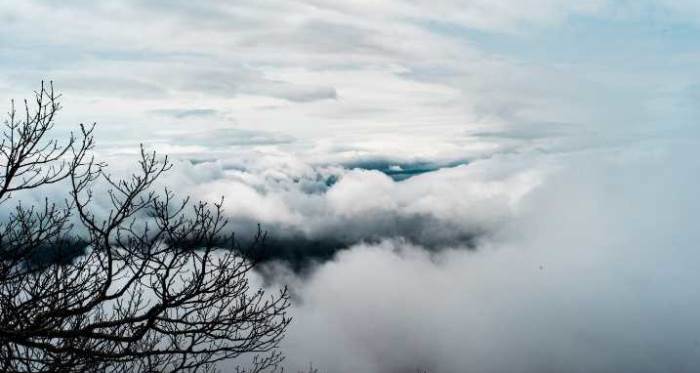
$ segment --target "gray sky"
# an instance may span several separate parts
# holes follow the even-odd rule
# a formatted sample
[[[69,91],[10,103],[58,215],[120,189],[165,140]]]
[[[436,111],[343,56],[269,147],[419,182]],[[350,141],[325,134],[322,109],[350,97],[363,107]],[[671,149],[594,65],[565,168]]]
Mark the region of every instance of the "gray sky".
[[[65,95],[65,122],[99,121],[103,143],[149,141],[170,144],[168,152],[191,152],[210,145],[207,134],[217,138],[218,130],[243,129],[262,131],[303,141],[323,139],[345,145],[349,140],[379,151],[387,145],[374,135],[428,138],[430,149],[438,142],[478,147],[484,139],[464,138],[477,132],[511,131],[522,137],[540,137],[562,129],[631,136],[689,127],[697,117],[698,66],[696,42],[700,10],[694,1],[645,1],[631,2],[540,0],[518,1],[436,1],[425,7],[414,1],[358,1],[328,2],[310,1],[238,1],[234,2],[136,1],[102,2],[80,1],[10,1],[2,3],[0,98],[23,97],[43,79],[52,79]],[[199,143],[171,144],[196,129]],[[422,147],[407,152],[432,155]]]

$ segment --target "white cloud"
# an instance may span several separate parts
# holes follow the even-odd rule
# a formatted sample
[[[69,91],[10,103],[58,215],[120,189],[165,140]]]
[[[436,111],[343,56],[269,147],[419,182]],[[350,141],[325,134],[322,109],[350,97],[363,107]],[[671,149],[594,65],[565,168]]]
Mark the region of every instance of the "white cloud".
[[[699,207],[693,186],[697,182],[698,161],[681,158],[689,147],[673,143],[684,151],[644,147],[625,153],[623,161],[613,151],[562,158],[570,166],[549,177],[547,183],[530,191],[518,204],[521,210],[496,234],[482,241],[476,252],[456,249],[433,254],[405,242],[388,240],[376,245],[361,244],[339,254],[333,261],[320,265],[309,279],[282,278],[293,285],[297,299],[295,322],[285,344],[290,369],[302,368],[310,360],[323,370],[342,372],[399,372],[425,369],[432,372],[526,372],[571,371],[576,372],[659,371],[692,372],[700,368],[700,331],[695,320],[700,307],[696,268],[698,232],[693,223]]]
[[[505,1],[437,1],[428,9],[415,1],[329,2],[318,1],[221,3],[217,2],[124,2],[107,4],[73,1],[56,4],[36,1],[4,3],[0,12],[7,21],[3,26],[8,37],[2,51],[5,56],[2,101],[13,96],[22,97],[42,79],[53,79],[65,94],[67,121],[98,120],[107,134],[133,142],[157,138],[157,132],[171,126],[167,118],[154,118],[149,113],[176,108],[204,107],[224,113],[241,128],[279,132],[305,139],[332,138],[338,132],[400,132],[408,136],[440,131],[450,134],[468,129],[548,122],[569,122],[591,126],[596,106],[590,100],[605,87],[574,75],[575,71],[549,64],[545,66],[524,63],[521,59],[485,52],[465,30],[515,33],[558,24],[573,15],[597,14],[606,8],[604,2],[587,2],[580,4],[557,0]],[[232,123],[200,122],[200,130],[216,130]],[[435,21],[463,28],[461,32],[442,32]]]

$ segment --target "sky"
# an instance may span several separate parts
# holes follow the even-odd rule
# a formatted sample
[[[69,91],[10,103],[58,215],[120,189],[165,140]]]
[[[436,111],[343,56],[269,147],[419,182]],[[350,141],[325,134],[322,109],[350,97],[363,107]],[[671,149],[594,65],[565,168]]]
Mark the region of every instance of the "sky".
[[[323,372],[645,372],[694,372],[700,370],[700,281],[697,219],[700,203],[695,193],[700,167],[697,153],[700,113],[700,3],[692,0],[586,1],[538,0],[232,1],[30,1],[0,2],[0,103],[29,96],[42,80],[51,80],[63,96],[57,134],[64,137],[80,123],[97,123],[97,154],[115,173],[128,172],[140,144],[171,156],[176,166],[161,182],[198,199],[215,200],[224,195],[232,229],[246,235],[259,223],[270,233],[271,243],[258,279],[262,287],[289,284],[294,296],[294,322],[283,345],[290,372],[313,364]],[[65,191],[54,185],[48,195],[59,196]],[[22,197],[40,200],[45,194]]]

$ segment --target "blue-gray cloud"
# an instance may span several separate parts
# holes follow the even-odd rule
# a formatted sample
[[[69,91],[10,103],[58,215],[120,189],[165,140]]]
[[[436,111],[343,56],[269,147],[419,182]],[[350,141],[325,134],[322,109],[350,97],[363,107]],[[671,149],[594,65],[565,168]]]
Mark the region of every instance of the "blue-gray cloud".
[[[208,117],[212,117],[217,115],[217,110],[211,109],[162,109],[151,111],[156,114],[168,116],[173,117],[177,119],[182,119],[195,117],[196,118]]]

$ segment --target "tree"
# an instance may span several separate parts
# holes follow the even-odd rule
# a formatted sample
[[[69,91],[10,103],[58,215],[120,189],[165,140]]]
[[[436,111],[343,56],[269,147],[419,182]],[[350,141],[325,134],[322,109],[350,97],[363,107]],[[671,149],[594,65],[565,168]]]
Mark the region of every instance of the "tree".
[[[273,295],[251,289],[247,276],[255,265],[241,256],[241,248],[233,237],[225,234],[226,221],[222,214],[223,199],[216,203],[177,201],[170,189],[156,194],[153,183],[172,166],[168,160],[141,149],[138,171],[125,179],[109,176],[104,165],[92,157],[94,125],[80,125],[80,131],[64,143],[48,138],[61,104],[51,85],[42,84],[31,102],[24,101],[24,111],[18,114],[13,100],[0,145],[0,204],[7,204],[15,193],[39,193],[50,184],[64,183],[69,191],[62,204],[47,200],[39,206],[24,206],[20,201],[0,226],[0,372],[179,372],[212,371],[219,360],[236,358],[247,353],[256,353],[251,371],[258,371],[277,366],[282,357],[276,349],[290,321],[288,316],[289,298],[286,288]],[[110,211],[100,214],[94,207],[97,199],[107,201]],[[264,242],[264,234],[259,232],[252,249]],[[104,195],[96,192],[98,186],[105,186]]]

